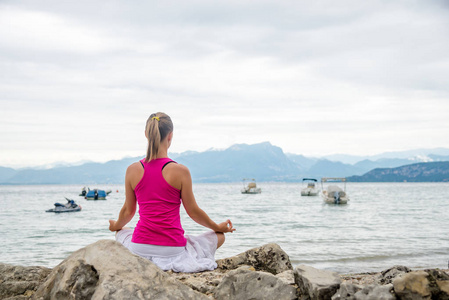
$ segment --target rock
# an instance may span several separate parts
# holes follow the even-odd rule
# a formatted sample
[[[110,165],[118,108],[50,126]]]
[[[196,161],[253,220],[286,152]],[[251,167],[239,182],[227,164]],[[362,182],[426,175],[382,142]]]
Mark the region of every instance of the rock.
[[[343,282],[342,283],[354,284],[359,285],[368,285],[375,284],[379,281],[377,280],[380,275],[380,272],[366,272],[364,273],[349,274],[341,275],[339,276],[341,277]]]
[[[295,279],[298,286],[302,294],[307,296],[313,300],[330,299],[336,293],[340,286],[341,282],[341,278],[337,273],[328,271],[320,270],[314,268],[309,266],[301,265],[295,268]]]
[[[354,295],[360,290],[364,287],[356,284],[346,283],[342,283],[339,288],[337,292],[333,295],[331,299],[334,300],[354,300],[356,299]]]
[[[441,270],[435,269],[427,269],[429,270],[411,272],[405,275],[401,278],[396,279],[394,282],[395,292],[401,297],[405,299],[412,297],[416,294],[426,297],[430,294],[433,299],[449,299],[449,275]]]
[[[175,273],[171,271],[166,272],[172,277],[175,278],[184,284],[197,291],[207,295],[213,295],[216,287],[220,283],[222,279],[226,274],[221,271],[217,269],[213,271],[207,271],[199,273]]]
[[[293,270],[288,270],[286,271],[285,271],[276,275],[275,276],[283,281],[287,284],[292,285],[296,285],[295,279],[294,272]]]
[[[444,300],[449,299],[449,275],[440,270],[434,269],[429,269],[431,270],[416,271],[408,273],[398,278],[393,281],[394,290],[399,299],[440,299]]]
[[[101,240],[73,253],[56,267],[52,271],[43,285],[41,285],[34,295],[36,299],[166,299],[210,299],[204,295],[195,291],[171,277],[147,259],[142,258],[133,254],[120,244],[112,240]]]
[[[283,251],[279,245],[272,243],[260,247],[254,248],[232,257],[223,259],[217,261],[218,267],[223,270],[232,270],[237,268],[242,265],[248,265],[254,267],[258,271],[263,271],[271,273],[275,275],[288,270],[292,270],[292,266],[288,255]]]
[[[446,273],[440,270],[435,269],[431,269],[429,270],[424,270],[429,274],[428,279],[429,281],[432,294],[432,297],[436,299],[449,299],[449,275]]]
[[[427,279],[428,274],[423,271],[416,271],[405,274],[401,277],[396,278],[393,282],[395,292],[399,299],[431,299],[431,292],[429,287],[429,283]]]
[[[32,295],[37,290],[38,286],[43,283],[52,270],[44,267],[32,266],[33,267],[16,266],[0,263],[0,299],[4,299],[10,297],[15,297],[16,300],[21,298],[25,299]]]
[[[297,289],[270,273],[259,271],[252,271],[246,268],[238,268],[238,269],[230,271],[223,279],[216,289],[214,295],[217,300],[234,299],[264,299],[271,300],[271,299],[284,300],[297,299]]]
[[[377,282],[382,285],[384,284],[388,284],[392,283],[395,278],[403,275],[412,271],[411,269],[405,266],[404,266],[397,265],[392,267],[381,272],[377,279]]]
[[[334,300],[392,300],[396,299],[393,290],[393,284],[383,285],[373,284],[364,286],[347,283],[340,284],[340,288],[337,292],[331,299]]]
[[[396,298],[394,294],[393,288],[393,284],[382,285],[378,285],[374,284],[376,285],[371,285],[365,286],[360,290],[355,293],[354,296],[356,300],[395,300]]]

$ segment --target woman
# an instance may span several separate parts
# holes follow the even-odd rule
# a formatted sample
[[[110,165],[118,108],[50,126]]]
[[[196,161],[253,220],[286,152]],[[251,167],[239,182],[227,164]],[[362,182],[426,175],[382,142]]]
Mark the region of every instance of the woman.
[[[133,253],[148,259],[164,270],[172,270],[176,272],[196,272],[215,269],[217,265],[214,258],[215,250],[224,243],[225,239],[224,233],[235,231],[230,220],[217,224],[197,205],[193,192],[191,176],[188,168],[173,161],[167,155],[173,136],[173,125],[169,116],[164,113],[159,112],[151,115],[147,121],[145,132],[148,142],[148,148],[146,158],[129,166],[127,170],[125,179],[126,199],[120,212],[118,220],[109,220],[111,231],[117,231],[116,240],[121,243]],[[180,207],[181,201],[189,216],[198,223],[212,230],[198,236],[185,236],[180,220]],[[124,227],[134,217],[137,202],[139,206],[139,212],[140,218],[134,230]]]

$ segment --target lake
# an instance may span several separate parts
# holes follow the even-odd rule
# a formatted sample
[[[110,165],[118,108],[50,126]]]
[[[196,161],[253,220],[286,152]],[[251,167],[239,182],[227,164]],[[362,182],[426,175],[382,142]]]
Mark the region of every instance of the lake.
[[[240,193],[241,183],[224,183],[220,184],[194,184],[194,191],[198,204],[218,223],[230,218],[238,231],[227,235],[227,242],[217,251],[216,258],[228,257],[267,243],[277,243],[287,252],[294,266],[304,264],[341,273],[380,271],[395,265],[403,265],[413,268],[447,268],[449,257],[449,183],[348,183],[346,189],[350,200],[348,205],[325,205],[320,197],[304,197],[300,195],[301,183],[257,183],[262,189],[262,194],[250,195]],[[113,239],[114,234],[108,231],[108,218],[116,219],[124,200],[124,185],[91,185],[90,187],[114,191],[104,201],[88,201],[78,196],[83,185],[28,185],[0,186],[0,224],[1,262],[28,266],[35,265],[54,267],[75,250],[101,239]],[[56,202],[66,203],[65,196],[74,200],[84,208],[79,212],[58,214],[44,212]],[[207,230],[190,219],[181,206],[182,224],[187,234],[197,234]],[[139,218],[137,213],[129,225],[134,226]]]

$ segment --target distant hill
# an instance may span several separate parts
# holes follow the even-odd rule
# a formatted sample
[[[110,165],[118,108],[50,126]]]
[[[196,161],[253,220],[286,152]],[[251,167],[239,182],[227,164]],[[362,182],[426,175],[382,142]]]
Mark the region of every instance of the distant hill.
[[[360,156],[341,154],[336,154],[324,156],[323,159],[327,159],[333,161],[338,161],[347,164],[355,164],[364,160],[377,161],[388,159],[397,160],[404,160],[418,162],[443,161],[449,161],[449,149],[445,148],[433,148],[431,149],[417,149],[402,151],[389,152],[385,152],[380,154],[367,156]]]
[[[85,184],[108,183],[123,183],[127,166],[139,158],[126,158],[121,160],[115,160],[104,163],[88,163],[78,166],[73,166],[59,167],[47,169],[24,169],[8,173],[12,176],[9,176],[0,169],[0,183],[5,184]]]
[[[299,180],[301,177],[301,170],[300,166],[288,159],[281,148],[272,145],[268,142],[252,145],[240,144],[236,144],[225,150],[214,150],[198,153],[191,153],[177,157],[176,161],[189,167],[193,178],[197,181],[204,182],[223,182],[238,181],[244,178],[255,178],[260,181],[284,181]]]
[[[14,169],[10,168],[2,167],[0,167],[0,183],[2,182],[6,182],[9,178],[13,177],[18,171]]]
[[[181,153],[169,153],[169,156],[178,162],[189,167],[194,182],[236,182],[246,178],[254,178],[258,181],[299,181],[304,177],[346,177],[356,175],[364,175],[351,177],[353,181],[379,181],[374,177],[368,177],[369,171],[384,170],[410,164],[420,159],[415,156],[406,158],[405,153],[399,153],[400,158],[392,158],[390,153],[384,158],[356,160],[354,156],[349,156],[354,162],[353,164],[328,159],[308,157],[296,154],[285,154],[282,149],[267,142],[251,145],[243,144],[237,144],[223,150],[209,150],[202,152],[189,151]],[[132,157],[119,160],[114,160],[104,163],[98,163],[90,162],[75,166],[61,166],[44,169],[36,169],[30,168],[17,170],[10,168],[0,167],[0,184],[81,184],[85,185],[107,183],[123,183],[127,166],[143,157]],[[449,156],[445,156],[449,151],[441,148],[435,150],[436,155],[420,150],[406,152],[413,156],[419,153],[427,155],[420,158],[426,161],[432,161],[449,160]],[[384,181],[403,181],[393,176],[383,178]]]
[[[188,166],[195,182],[235,182],[247,178],[254,178],[259,181],[296,181],[302,179],[301,169],[296,163],[288,159],[281,148],[272,145],[268,142],[253,145],[237,144],[225,150],[211,150],[203,152],[187,152],[170,154],[177,162]],[[5,184],[83,184],[106,183],[123,183],[127,166],[137,161],[142,157],[135,157],[101,163],[88,163],[78,166],[49,168],[51,169],[25,169],[16,171],[9,168],[0,168],[0,183]]]
[[[353,176],[348,178],[348,181],[355,182],[405,182],[403,181],[412,182],[449,182],[449,160],[444,162],[432,162],[411,164],[394,168],[377,168],[361,176]]]

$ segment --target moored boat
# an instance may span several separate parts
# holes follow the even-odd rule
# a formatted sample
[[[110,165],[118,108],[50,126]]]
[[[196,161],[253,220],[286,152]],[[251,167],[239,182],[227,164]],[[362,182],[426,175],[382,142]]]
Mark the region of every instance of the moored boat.
[[[349,200],[349,198],[346,193],[346,178],[337,178],[323,177],[321,180],[322,189],[321,196],[326,204],[347,204]],[[327,182],[331,182],[334,183],[339,182],[343,182],[344,184],[344,189],[334,184],[335,185],[330,185],[325,189],[322,184]]]
[[[86,195],[90,190],[87,186],[87,188],[85,187],[84,186],[80,194],[78,195],[83,197],[87,196]]]
[[[241,193],[244,194],[260,194],[261,192],[261,188],[257,187],[255,180],[256,179],[243,179],[243,188],[241,189]],[[246,186],[245,182],[249,180],[250,180]]]
[[[317,179],[311,178],[303,178],[303,184],[307,184],[306,186],[301,189],[301,196],[317,196],[319,192],[319,190],[316,185],[317,181]]]
[[[106,196],[112,191],[106,191],[97,189],[93,189],[88,191],[85,197],[86,200],[106,200]]]

